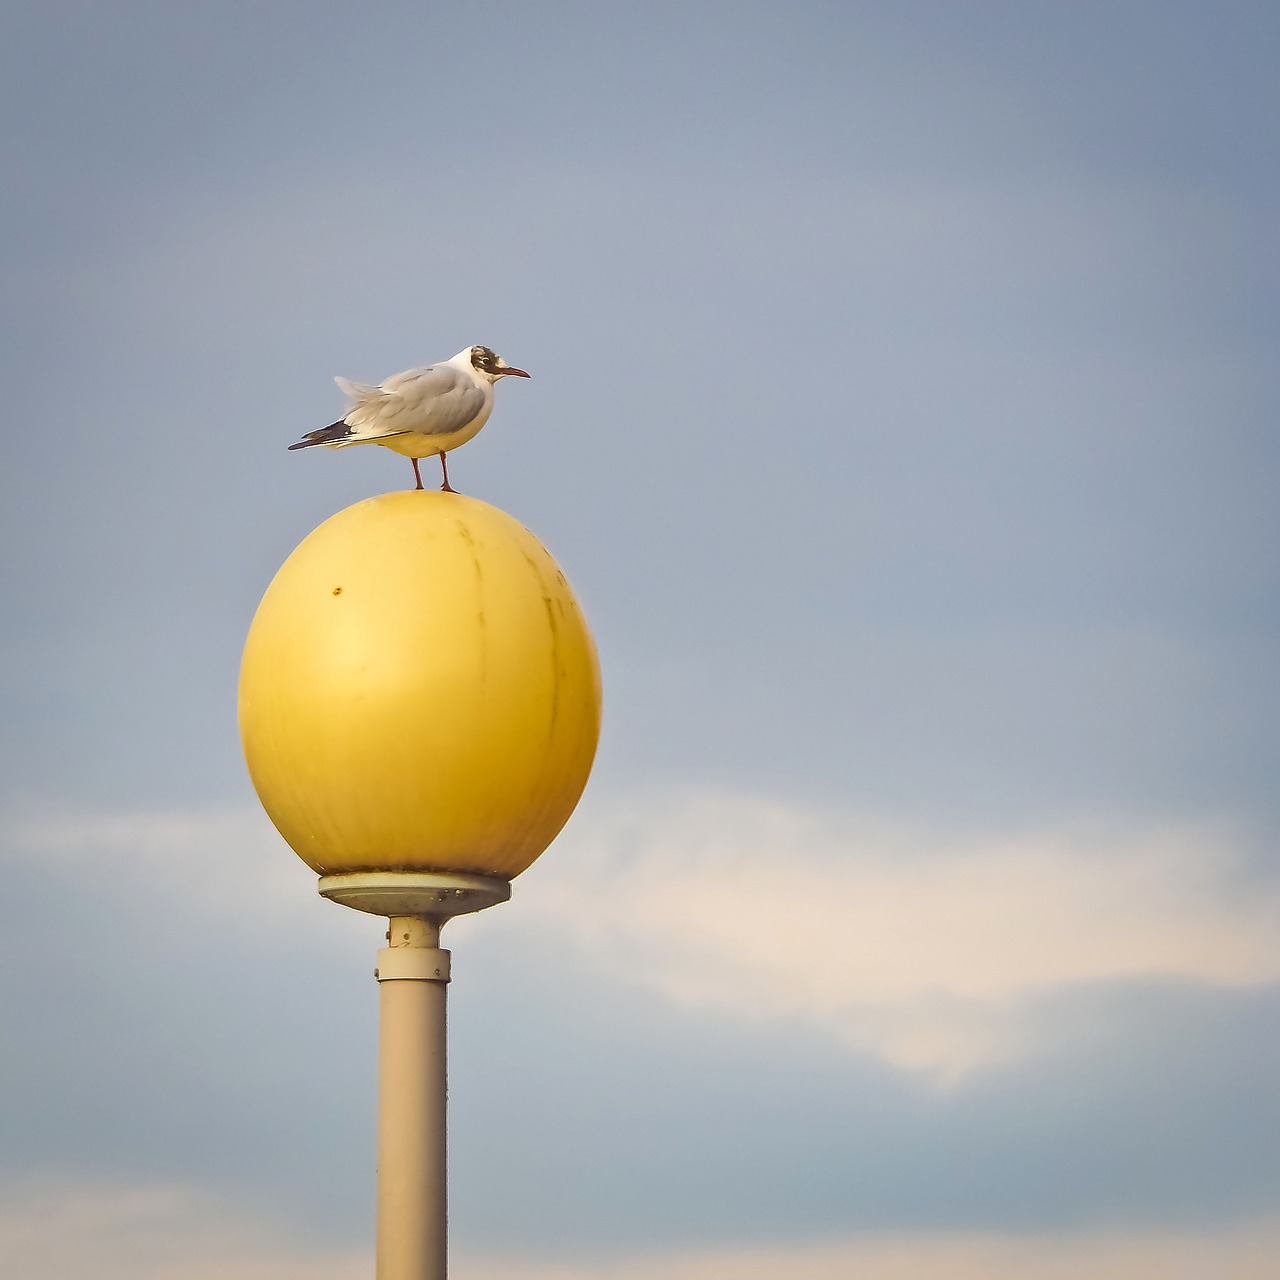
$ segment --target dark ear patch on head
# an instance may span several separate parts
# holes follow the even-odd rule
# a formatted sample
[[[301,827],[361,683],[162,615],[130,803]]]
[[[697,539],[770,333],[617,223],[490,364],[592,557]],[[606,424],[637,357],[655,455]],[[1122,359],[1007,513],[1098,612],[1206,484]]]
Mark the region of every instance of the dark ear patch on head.
[[[471,350],[471,359],[474,368],[483,372],[494,374],[500,372],[499,357],[489,348],[482,346],[474,346]]]

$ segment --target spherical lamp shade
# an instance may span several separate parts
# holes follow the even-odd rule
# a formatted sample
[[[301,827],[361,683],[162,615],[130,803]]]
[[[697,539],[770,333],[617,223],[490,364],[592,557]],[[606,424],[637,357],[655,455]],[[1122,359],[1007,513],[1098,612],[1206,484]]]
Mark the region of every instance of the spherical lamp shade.
[[[368,499],[336,514],[307,537],[282,566],[260,604],[246,642],[240,678],[239,721],[249,773],[265,809],[288,844],[322,877],[371,872],[454,872],[509,879],[529,866],[562,829],[586,785],[599,735],[601,689],[595,646],[576,599],[554,560],[537,539],[510,516],[476,499],[440,491],[405,491]]]

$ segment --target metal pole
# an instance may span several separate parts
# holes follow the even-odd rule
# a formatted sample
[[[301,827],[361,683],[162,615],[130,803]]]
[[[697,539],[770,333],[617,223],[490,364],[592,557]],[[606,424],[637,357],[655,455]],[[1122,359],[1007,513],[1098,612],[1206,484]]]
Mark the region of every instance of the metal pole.
[[[438,947],[441,920],[429,917],[397,916],[390,918],[389,946],[379,952],[380,1020],[379,1111],[377,1207],[376,1280],[447,1280],[446,1090],[446,998],[450,953]]]

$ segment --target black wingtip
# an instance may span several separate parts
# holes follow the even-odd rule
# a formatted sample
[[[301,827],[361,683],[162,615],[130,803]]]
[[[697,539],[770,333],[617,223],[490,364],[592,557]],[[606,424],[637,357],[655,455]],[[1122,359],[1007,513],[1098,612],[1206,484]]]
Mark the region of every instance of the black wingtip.
[[[345,421],[338,421],[329,426],[306,434],[302,440],[287,447],[289,451],[336,442],[347,437],[351,434],[351,429]]]

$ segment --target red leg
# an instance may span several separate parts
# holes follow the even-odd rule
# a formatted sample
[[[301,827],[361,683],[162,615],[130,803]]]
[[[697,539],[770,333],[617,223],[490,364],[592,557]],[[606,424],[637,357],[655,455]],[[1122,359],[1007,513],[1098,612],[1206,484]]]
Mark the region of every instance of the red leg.
[[[447,465],[445,460],[446,454],[442,451],[439,455],[441,463],[443,476],[443,482],[441,489],[447,492],[457,492],[452,487],[449,482],[447,471]]]
[[[416,480],[415,490],[421,490],[424,488],[419,469],[419,462],[417,458],[412,458],[411,460]]]

